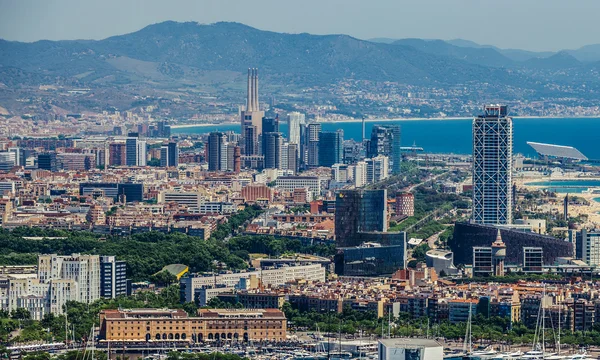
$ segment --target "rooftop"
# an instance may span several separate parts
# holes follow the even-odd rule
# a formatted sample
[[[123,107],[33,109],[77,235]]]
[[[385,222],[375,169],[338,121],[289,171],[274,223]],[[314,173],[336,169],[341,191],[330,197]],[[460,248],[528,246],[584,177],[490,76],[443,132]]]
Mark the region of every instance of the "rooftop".
[[[588,160],[588,158],[584,155],[577,149],[573,147],[569,146],[558,145],[541,143],[533,142],[528,141],[527,144],[531,146],[537,153],[544,156],[569,159],[576,160]]]
[[[409,348],[422,347],[442,347],[442,345],[436,341],[430,339],[408,338],[395,338],[391,339],[383,339],[378,341],[387,347],[394,348],[404,348],[411,347]]]

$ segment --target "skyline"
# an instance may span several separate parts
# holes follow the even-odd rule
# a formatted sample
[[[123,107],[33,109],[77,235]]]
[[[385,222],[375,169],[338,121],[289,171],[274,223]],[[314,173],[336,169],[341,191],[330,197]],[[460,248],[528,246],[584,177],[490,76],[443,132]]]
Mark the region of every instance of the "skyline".
[[[111,36],[134,32],[148,25],[168,20],[207,23],[223,21],[239,22],[259,29],[285,33],[345,34],[362,39],[381,38],[461,39],[473,41],[479,44],[536,51],[553,51],[578,48],[587,45],[600,43],[594,31],[594,17],[600,10],[600,3],[592,0],[583,0],[569,3],[556,0],[545,1],[543,7],[530,6],[536,1],[521,2],[514,0],[495,3],[466,0],[450,2],[433,0],[416,3],[383,0],[368,4],[357,0],[345,1],[343,8],[338,1],[320,2],[309,0],[301,4],[263,0],[250,2],[236,1],[208,1],[198,2],[186,0],[177,1],[176,6],[153,0],[143,2],[136,0],[121,2],[111,0],[100,3],[82,3],[70,0],[52,3],[29,0],[16,2],[0,0],[0,39],[30,42],[40,40],[102,39]],[[504,25],[500,33],[495,26],[475,26],[482,14],[493,14],[493,20],[507,13],[501,20]]]

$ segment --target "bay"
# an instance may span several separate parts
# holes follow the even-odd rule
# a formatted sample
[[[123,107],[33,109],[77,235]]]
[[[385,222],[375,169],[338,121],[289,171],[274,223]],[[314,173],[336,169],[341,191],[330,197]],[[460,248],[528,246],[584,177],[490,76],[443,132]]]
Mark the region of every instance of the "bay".
[[[535,157],[535,151],[525,142],[530,141],[577,147],[589,159],[600,159],[600,118],[513,118],[513,152],[522,154],[529,157]],[[392,124],[401,126],[402,140],[402,146],[410,146],[414,144],[425,149],[426,153],[439,153],[472,154],[472,137],[471,133],[472,119],[446,119],[444,120],[403,120],[367,121],[366,126],[366,137],[370,136],[371,128],[376,124]],[[360,121],[351,122],[322,122],[322,131],[334,131],[338,129],[344,129],[344,139],[362,140],[362,125]],[[237,124],[225,124],[223,125],[190,127],[173,129],[172,134],[194,134],[207,133],[213,131],[232,131],[239,132],[241,127]],[[281,121],[280,131],[287,135],[287,125],[286,121]]]

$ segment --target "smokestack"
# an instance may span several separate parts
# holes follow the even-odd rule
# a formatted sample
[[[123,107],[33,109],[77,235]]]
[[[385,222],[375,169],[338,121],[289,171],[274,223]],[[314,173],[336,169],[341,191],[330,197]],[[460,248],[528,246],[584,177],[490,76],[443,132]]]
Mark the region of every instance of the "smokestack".
[[[258,87],[258,68],[256,68],[255,70],[255,74],[254,81],[255,79],[254,86],[254,93],[255,93],[254,97],[255,103],[254,102],[255,110],[258,111],[260,110],[259,104]]]
[[[252,69],[248,68],[247,85],[247,102],[246,111],[251,111],[251,105],[252,107],[251,99],[252,89],[251,70]]]

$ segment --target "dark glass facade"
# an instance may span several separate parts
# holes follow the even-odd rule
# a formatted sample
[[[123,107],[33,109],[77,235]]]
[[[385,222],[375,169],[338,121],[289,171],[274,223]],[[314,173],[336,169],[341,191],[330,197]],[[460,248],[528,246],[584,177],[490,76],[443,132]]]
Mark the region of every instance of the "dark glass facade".
[[[318,155],[319,166],[331,167],[333,165],[337,163],[343,163],[344,148],[343,147],[343,130],[339,130],[334,132],[319,132]]]
[[[96,189],[100,189],[103,190],[106,197],[112,197],[116,201],[118,201],[120,196],[124,194],[126,202],[141,202],[143,199],[143,184],[133,183],[81,183],[79,187],[79,195],[88,195]]]
[[[369,146],[367,148],[367,158],[372,158],[381,155],[387,156],[389,158],[391,174],[400,174],[401,156],[401,130],[399,125],[375,125],[372,129],[371,138],[369,142]]]
[[[340,246],[356,246],[364,242],[357,234],[363,232],[383,232],[387,231],[387,194],[386,190],[341,190],[336,194],[335,215],[335,227],[336,243]]]
[[[543,235],[532,232],[512,229],[501,229],[501,233],[502,239],[506,246],[506,254],[505,263],[510,264],[521,264],[523,257],[523,247],[539,247],[543,249],[543,254],[544,264],[553,264],[558,257],[569,257],[573,255],[573,244],[569,242],[561,240],[551,236]],[[488,247],[495,241],[497,233],[497,228],[490,225],[482,225],[466,223],[456,223],[453,236],[448,243],[454,255],[455,264],[472,264],[473,247]]]
[[[269,133],[279,132],[279,122],[278,118],[269,118],[263,117],[262,120],[262,134]]]
[[[52,171],[52,172],[57,171],[57,168],[56,153],[50,152],[52,153],[43,153],[38,155],[38,168],[40,169]]]
[[[376,276],[389,275],[400,269],[404,269],[406,249],[405,245],[392,245],[390,246],[360,247],[342,248],[338,248],[337,253],[334,258],[335,268],[336,275],[344,276]]]
[[[125,261],[121,261],[115,260],[114,256],[102,256],[100,259],[100,283],[100,293],[101,297],[109,299],[112,298],[129,295],[126,273],[127,266]]]

